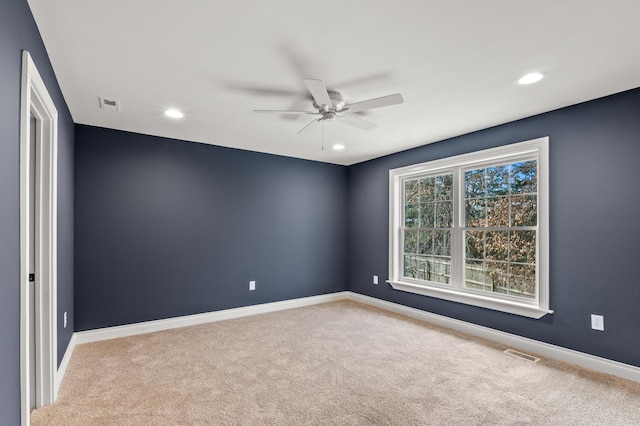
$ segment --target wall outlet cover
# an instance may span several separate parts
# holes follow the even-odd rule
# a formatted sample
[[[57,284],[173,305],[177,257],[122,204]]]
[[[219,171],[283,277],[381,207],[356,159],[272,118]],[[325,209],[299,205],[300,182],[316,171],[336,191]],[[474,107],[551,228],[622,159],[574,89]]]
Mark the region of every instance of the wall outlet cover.
[[[602,315],[598,315],[592,314],[591,317],[591,325],[592,329],[600,331],[604,331],[604,318]]]

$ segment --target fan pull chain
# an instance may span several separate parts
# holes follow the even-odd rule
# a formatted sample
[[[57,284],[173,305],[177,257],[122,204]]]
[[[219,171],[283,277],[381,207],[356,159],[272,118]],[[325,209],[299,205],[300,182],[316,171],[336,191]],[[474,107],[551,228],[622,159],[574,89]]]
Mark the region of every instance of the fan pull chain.
[[[324,150],[324,121],[326,120],[322,120],[322,137],[321,146],[321,150]]]

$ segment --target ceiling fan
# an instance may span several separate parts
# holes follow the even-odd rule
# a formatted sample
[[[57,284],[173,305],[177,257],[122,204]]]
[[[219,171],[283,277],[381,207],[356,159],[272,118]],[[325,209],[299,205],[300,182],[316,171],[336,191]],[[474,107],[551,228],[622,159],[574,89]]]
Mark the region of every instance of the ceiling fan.
[[[336,91],[328,90],[322,80],[312,79],[304,79],[305,84],[313,98],[313,107],[317,111],[279,110],[253,110],[257,113],[299,114],[320,116],[303,127],[297,134],[305,133],[311,130],[319,124],[327,120],[335,120],[365,130],[370,130],[376,127],[376,124],[352,115],[345,115],[345,113],[354,113],[366,110],[404,103],[404,100],[400,94],[394,94],[348,104],[347,105],[342,94]]]

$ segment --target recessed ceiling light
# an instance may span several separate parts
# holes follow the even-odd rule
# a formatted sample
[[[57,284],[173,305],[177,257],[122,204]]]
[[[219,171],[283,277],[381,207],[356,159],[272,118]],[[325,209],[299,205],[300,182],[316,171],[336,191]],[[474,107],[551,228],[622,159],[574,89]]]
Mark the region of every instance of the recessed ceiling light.
[[[533,72],[525,75],[521,77],[518,81],[519,84],[524,85],[535,83],[539,81],[544,77],[544,73],[537,72]]]
[[[164,114],[169,117],[174,118],[181,118],[185,115],[182,112],[176,109],[167,109]]]
[[[332,148],[334,150],[344,150],[345,148],[345,146],[341,144],[334,144]]]

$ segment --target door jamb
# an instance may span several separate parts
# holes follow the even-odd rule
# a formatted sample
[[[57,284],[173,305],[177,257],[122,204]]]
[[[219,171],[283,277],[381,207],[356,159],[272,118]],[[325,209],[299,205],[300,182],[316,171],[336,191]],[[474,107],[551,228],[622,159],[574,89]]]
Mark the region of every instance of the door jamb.
[[[57,368],[57,119],[57,110],[31,57],[27,51],[22,52],[22,76],[20,121],[20,367],[21,389],[21,425],[28,425],[30,416],[29,335],[30,307],[28,303],[28,288],[29,272],[28,258],[31,241],[31,231],[28,226],[29,202],[29,180],[32,176],[29,162],[30,152],[30,112],[36,117],[39,130],[36,134],[36,144],[39,155],[36,171],[36,178],[40,185],[36,231],[36,238],[40,243],[36,245],[36,320],[36,360],[38,373],[36,379],[36,406],[43,406],[54,402],[57,396],[56,378]]]

